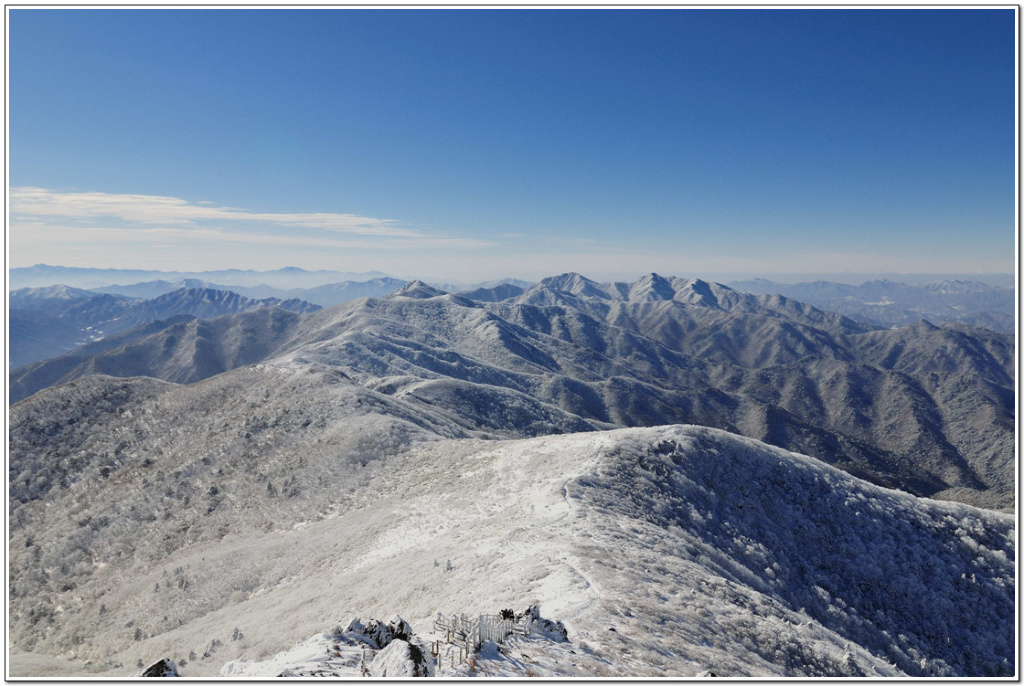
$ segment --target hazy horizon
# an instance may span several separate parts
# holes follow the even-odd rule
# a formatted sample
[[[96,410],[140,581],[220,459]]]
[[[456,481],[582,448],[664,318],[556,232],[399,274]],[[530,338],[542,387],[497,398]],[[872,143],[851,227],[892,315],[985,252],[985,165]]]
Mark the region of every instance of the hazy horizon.
[[[676,276],[684,278],[696,278],[724,284],[759,279],[763,279],[780,284],[793,284],[825,281],[853,285],[859,285],[869,281],[884,280],[916,285],[948,280],[975,281],[1001,287],[1016,288],[1016,273],[901,273],[887,272],[865,273],[840,273],[818,272],[795,273],[745,272],[723,273],[719,272],[680,273],[679,272],[655,272],[663,276]],[[39,264],[10,268],[15,269],[49,268],[53,269],[88,270],[126,272],[151,272],[156,275],[163,274],[173,278],[179,274],[197,274],[239,271],[259,274],[295,270],[310,272],[339,272],[346,275],[346,280],[355,280],[388,277],[409,281],[420,280],[430,283],[478,283],[508,279],[535,282],[564,272],[544,274],[531,278],[518,274],[495,274],[489,278],[474,281],[454,279],[442,274],[418,273],[406,274],[389,272],[379,269],[371,269],[360,272],[327,269],[313,270],[292,264],[266,270],[256,270],[230,266],[216,269],[197,270],[175,269],[168,265],[161,269],[146,269]],[[599,282],[634,282],[651,272],[622,272],[580,273],[586,277]]]

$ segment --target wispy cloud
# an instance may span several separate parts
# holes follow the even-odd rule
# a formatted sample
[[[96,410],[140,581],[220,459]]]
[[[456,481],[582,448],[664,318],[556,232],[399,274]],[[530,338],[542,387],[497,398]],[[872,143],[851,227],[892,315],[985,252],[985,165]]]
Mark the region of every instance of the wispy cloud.
[[[19,259],[65,259],[62,254],[74,255],[105,250],[122,262],[131,262],[154,250],[194,251],[255,256],[260,250],[267,260],[284,252],[310,259],[322,259],[328,255],[353,255],[370,251],[388,255],[403,252],[480,250],[494,245],[490,241],[440,233],[431,233],[403,226],[395,220],[336,213],[269,213],[216,205],[207,201],[194,202],[167,196],[60,191],[33,187],[9,188],[10,229],[9,238],[12,254]]]
[[[230,224],[244,222],[316,229],[348,234],[413,238],[424,238],[422,232],[400,226],[396,220],[374,218],[351,214],[327,213],[278,213],[254,212],[238,208],[218,206],[205,202],[194,203],[175,197],[94,192],[68,192],[32,187],[19,187],[9,189],[9,205],[12,216],[58,218],[78,220],[115,218],[124,222],[147,225],[187,225],[201,223],[215,223]]]

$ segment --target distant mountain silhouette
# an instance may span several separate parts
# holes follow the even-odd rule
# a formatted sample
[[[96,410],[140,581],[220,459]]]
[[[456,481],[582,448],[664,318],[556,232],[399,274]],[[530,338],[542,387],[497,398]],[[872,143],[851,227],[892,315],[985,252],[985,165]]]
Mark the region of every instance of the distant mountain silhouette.
[[[979,282],[962,280],[948,280],[919,285],[909,285],[889,280],[873,280],[856,286],[825,281],[782,285],[762,278],[730,283],[735,290],[758,294],[782,294],[826,310],[837,312],[870,324],[886,326],[905,326],[925,319],[935,323],[959,322],[987,328],[1000,333],[1016,333],[1014,289],[993,286]]]
[[[60,286],[40,289],[21,289],[10,294],[10,303],[21,310],[9,339],[11,364],[12,368],[58,355],[86,341],[98,340],[116,333],[181,314],[207,318],[266,307],[279,307],[299,312],[315,311],[319,306],[295,299],[283,301],[276,299],[253,300],[232,292],[203,288],[180,288],[151,299],[132,298],[113,294],[100,294]],[[46,317],[30,317],[26,312],[35,312]]]

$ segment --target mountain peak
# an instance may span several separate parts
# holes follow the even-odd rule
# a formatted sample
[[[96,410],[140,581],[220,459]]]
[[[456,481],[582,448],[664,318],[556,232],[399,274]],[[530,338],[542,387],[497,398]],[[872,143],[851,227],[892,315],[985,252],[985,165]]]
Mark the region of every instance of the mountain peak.
[[[910,327],[918,332],[931,332],[940,330],[940,328],[926,319],[922,318]]]
[[[219,300],[230,298],[243,298],[249,300],[232,291],[211,288],[204,285],[194,285],[182,284],[179,288],[152,299],[154,302],[166,302],[188,298],[194,298],[199,299],[203,298]]]
[[[647,301],[672,300],[675,296],[676,292],[670,281],[653,272],[642,277],[631,285],[628,296],[629,301]]]
[[[419,299],[426,299],[446,295],[447,292],[433,287],[420,280],[414,280],[407,283],[402,287],[386,296],[386,298],[396,298],[401,297]]]
[[[717,284],[713,284],[698,278],[686,281],[681,287],[677,289],[675,299],[682,302],[712,309],[723,309],[718,297],[718,292],[727,292],[732,290]]]
[[[10,292],[24,298],[48,298],[64,300],[88,298],[94,297],[97,293],[72,287],[64,284],[57,284],[50,286],[18,289]]]
[[[608,295],[598,283],[575,272],[568,272],[554,276],[545,278],[540,282],[541,286],[554,290],[566,292],[578,296],[587,296],[608,299]]]
[[[199,279],[189,278],[184,278],[172,284],[176,287],[174,290],[195,289],[207,288],[207,283]]]
[[[576,272],[571,271],[558,274],[553,276],[545,277],[540,283],[551,286],[562,285],[568,285],[584,283],[591,284],[597,283]]]

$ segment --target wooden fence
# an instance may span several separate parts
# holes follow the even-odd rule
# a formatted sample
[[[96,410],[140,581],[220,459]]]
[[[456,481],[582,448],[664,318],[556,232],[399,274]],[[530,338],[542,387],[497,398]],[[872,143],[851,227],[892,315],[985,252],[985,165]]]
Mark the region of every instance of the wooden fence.
[[[450,644],[458,649],[452,657],[453,664],[465,662],[473,652],[477,652],[484,641],[491,641],[502,644],[508,636],[513,634],[526,635],[531,631],[534,617],[528,615],[518,620],[503,619],[498,615],[480,615],[475,618],[469,618],[464,615],[451,615],[446,618],[439,612],[433,626],[435,632],[445,638],[436,640],[432,646],[432,654],[440,662],[441,644]]]

